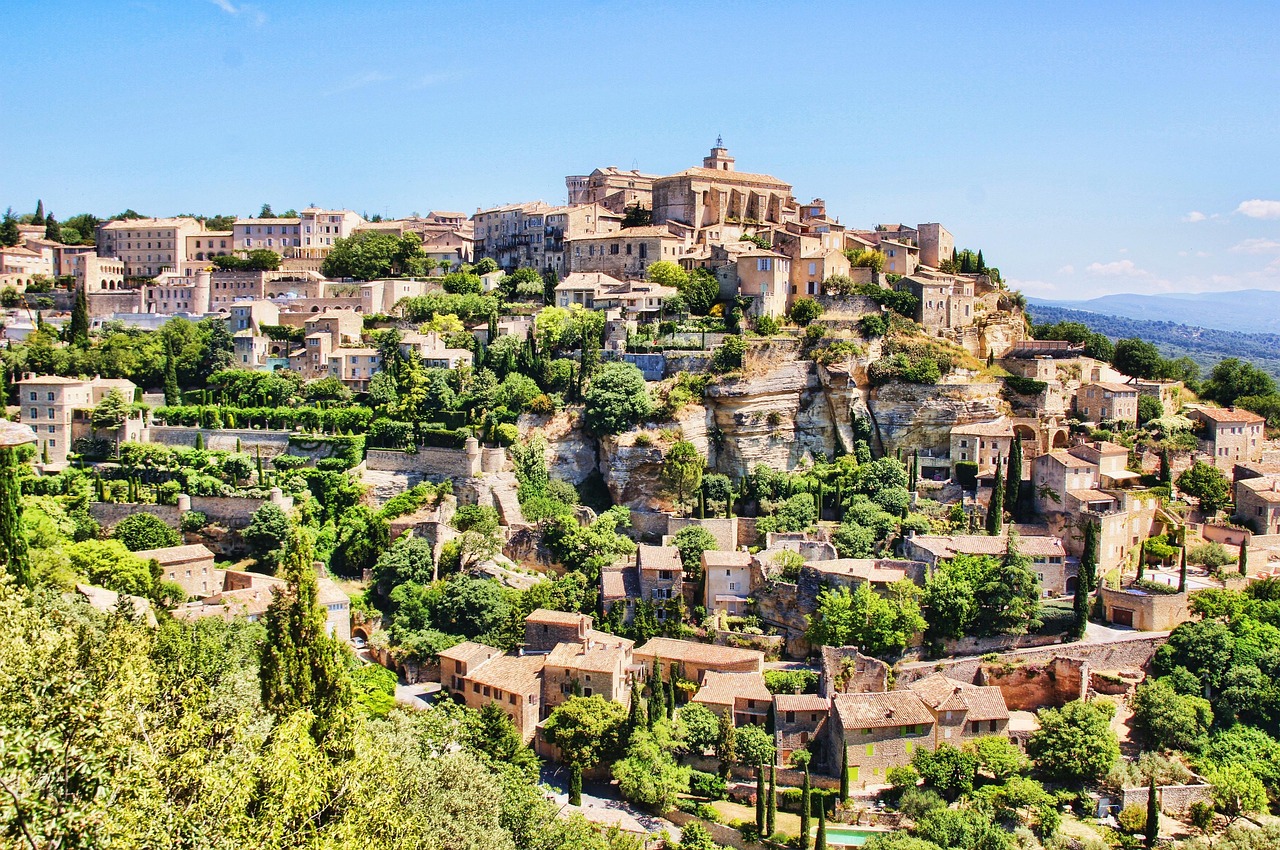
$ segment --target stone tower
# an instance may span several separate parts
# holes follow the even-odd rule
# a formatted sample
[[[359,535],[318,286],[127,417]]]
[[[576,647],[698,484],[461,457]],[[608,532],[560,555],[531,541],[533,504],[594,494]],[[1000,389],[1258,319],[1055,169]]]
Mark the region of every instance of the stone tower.
[[[210,312],[211,302],[211,272],[205,268],[195,272],[192,294],[191,310],[193,314],[204,315]]]
[[[711,150],[708,156],[704,157],[703,164],[704,168],[716,170],[731,171],[735,170],[734,159],[723,145],[721,137],[717,137],[716,145]]]

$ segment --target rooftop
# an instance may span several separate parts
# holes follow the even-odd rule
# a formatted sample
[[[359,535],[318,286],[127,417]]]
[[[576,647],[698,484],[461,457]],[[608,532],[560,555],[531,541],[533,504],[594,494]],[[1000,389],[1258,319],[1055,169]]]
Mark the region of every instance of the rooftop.
[[[1108,382],[1102,382],[1086,382],[1081,386],[1090,387],[1097,387],[1107,391],[1118,393],[1128,393],[1137,394],[1137,388],[1131,385]]]
[[[469,669],[467,677],[470,681],[518,694],[538,694],[541,689],[540,674],[546,660],[545,656],[499,656],[486,661],[473,670]]]
[[[202,544],[193,544],[138,551],[133,554],[144,560],[155,560],[162,565],[201,559],[214,559],[214,554]]]
[[[920,724],[932,725],[935,718],[918,693],[911,691],[893,691],[884,693],[838,694],[833,697],[832,703],[844,729],[883,728]]]
[[[676,547],[656,546],[640,544],[637,548],[637,556],[638,566],[643,570],[669,570],[679,572],[683,569],[679,551]]]
[[[948,559],[960,554],[1002,556],[1007,552],[1008,538],[983,535],[917,535],[910,538],[912,544],[925,550],[939,558]],[[1045,557],[1066,556],[1060,538],[1052,536],[1023,536],[1018,538],[1018,551],[1024,555]]]
[[[565,612],[548,609],[537,609],[526,617],[526,623],[569,626],[577,626],[584,623],[587,628],[591,628],[592,618],[587,615],[574,612]]]
[[[981,422],[953,427],[950,432],[954,435],[993,436],[1003,436],[1012,438],[1014,433],[1012,423],[1003,419],[990,422]]]
[[[966,719],[971,721],[1009,719],[1009,712],[1001,691],[997,686],[979,686],[961,682],[937,673],[910,684],[909,689],[919,694],[921,699],[936,710],[961,710],[967,712]]]
[[[691,662],[704,665],[725,664],[734,664],[754,661],[762,665],[765,656],[761,651],[666,638],[652,638],[643,646],[636,650],[636,654],[647,658],[658,657],[664,661]]]
[[[702,684],[698,692],[693,698],[693,702],[708,703],[719,705],[732,705],[737,698],[758,700],[766,704],[772,702],[773,696],[766,686],[762,673],[723,673],[708,670],[704,675]]]
[[[748,567],[752,562],[753,556],[748,552],[737,550],[705,550],[702,554],[702,563],[705,568]]]
[[[440,658],[461,662],[471,665],[501,654],[499,649],[475,642],[467,641],[438,652]]]
[[[1251,411],[1235,408],[1222,408],[1202,407],[1197,409],[1198,413],[1207,419],[1216,423],[1231,423],[1236,424],[1243,423],[1248,424],[1265,422],[1263,417]]]
[[[827,699],[815,694],[778,694],[773,697],[775,713],[788,711],[823,712],[829,711],[830,705]]]

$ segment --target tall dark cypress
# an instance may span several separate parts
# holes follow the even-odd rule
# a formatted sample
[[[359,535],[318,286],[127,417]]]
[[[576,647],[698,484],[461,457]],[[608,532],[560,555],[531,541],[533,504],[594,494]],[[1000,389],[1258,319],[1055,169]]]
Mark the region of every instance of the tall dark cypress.
[[[1023,450],[1021,436],[1015,435],[1009,460],[1005,482],[1004,502],[1015,522],[1019,521],[1021,517],[1019,508],[1022,473]]]
[[[1078,571],[1076,591],[1073,600],[1073,608],[1074,618],[1072,634],[1073,638],[1078,640],[1084,637],[1087,627],[1091,595],[1094,587],[1098,558],[1098,529],[1096,523],[1088,522],[1084,529],[1084,547]]]
[[[775,828],[777,805],[776,768],[774,765],[770,765],[768,797],[766,807],[766,825],[765,834],[770,836],[774,834]]]
[[[1001,460],[997,455],[992,494],[988,509],[986,520],[986,531],[989,536],[999,536],[1003,529],[1004,488],[1001,482]]]
[[[20,461],[17,450],[11,447],[0,448],[0,564],[19,586],[30,586],[27,540],[21,528],[22,507],[21,502],[21,490],[18,475]]]
[[[1156,782],[1153,774],[1149,781],[1147,808],[1147,816],[1145,830],[1145,849],[1152,850],[1157,846],[1159,831],[1159,809]]]
[[[766,794],[764,774],[764,763],[757,765],[756,774],[756,820],[757,832],[764,836],[766,827]]]
[[[839,798],[841,802],[847,801],[849,796],[850,789],[848,755],[848,747],[842,747],[840,785]]]
[[[1242,542],[1239,549],[1238,568],[1239,574],[1242,576],[1247,576],[1247,543]]]
[[[176,374],[176,362],[171,341],[165,340],[165,359],[164,386],[165,404],[169,406],[176,406],[182,402],[180,389]]]
[[[826,820],[825,811],[825,798],[823,798],[818,807],[818,820],[817,833],[815,845],[815,850],[827,850]]]
[[[812,810],[812,792],[810,778],[809,760],[805,759],[803,766],[803,774],[800,807],[800,850],[808,850],[810,843],[810,830]]]
[[[1180,592],[1185,592],[1187,588],[1187,577],[1188,573],[1187,560],[1187,552],[1185,544],[1181,548],[1180,571],[1178,590]]]
[[[68,341],[74,345],[88,346],[89,341],[89,321],[87,297],[83,287],[78,287],[69,326]]]

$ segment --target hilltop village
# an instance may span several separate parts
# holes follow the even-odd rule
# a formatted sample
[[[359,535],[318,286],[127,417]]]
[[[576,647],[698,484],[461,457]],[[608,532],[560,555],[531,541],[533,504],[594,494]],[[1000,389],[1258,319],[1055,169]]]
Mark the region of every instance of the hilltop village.
[[[566,204],[534,202],[389,220],[316,207],[250,218],[196,217],[6,215],[0,231],[4,420],[0,436],[1,643],[31,680],[62,683],[27,702],[51,718],[73,703],[112,740],[90,770],[108,788],[111,764],[146,764],[146,713],[186,771],[257,770],[281,757],[282,738],[253,732],[266,716],[295,718],[320,790],[340,819],[375,818],[371,799],[427,824],[439,794],[466,796],[477,846],[1002,848],[1276,846],[1270,811],[1280,793],[1280,447],[1268,438],[1270,378],[1234,359],[1207,375],[1140,340],[1111,341],[1079,325],[1036,325],[997,267],[939,223],[843,225],[819,197],[804,204],[783,179],[742,170],[719,140],[698,165],[665,177],[607,166],[566,178]],[[147,774],[114,824],[200,833],[214,823],[258,844],[262,798],[230,811],[191,803],[226,776]],[[466,762],[408,803],[385,800],[416,767],[376,760],[398,734]],[[35,762],[3,767],[12,820],[74,790]],[[335,790],[340,750],[362,761],[363,803]],[[73,670],[53,647],[76,628],[100,636]],[[198,747],[172,727],[176,704],[217,731]],[[156,691],[136,696],[92,671],[125,665]],[[85,795],[75,830],[105,829],[98,792]],[[324,830],[327,820],[295,800],[279,821]]]

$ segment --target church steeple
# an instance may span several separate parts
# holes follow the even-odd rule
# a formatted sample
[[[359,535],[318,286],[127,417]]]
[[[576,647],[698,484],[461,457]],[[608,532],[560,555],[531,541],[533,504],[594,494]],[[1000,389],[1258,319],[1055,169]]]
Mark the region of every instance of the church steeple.
[[[708,169],[729,171],[733,171],[735,162],[734,158],[730,156],[723,144],[722,137],[718,135],[716,141],[716,145],[711,149],[710,153],[703,161],[703,167]]]

